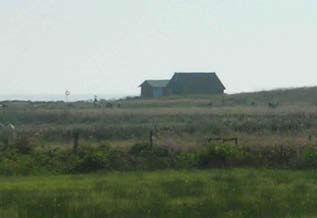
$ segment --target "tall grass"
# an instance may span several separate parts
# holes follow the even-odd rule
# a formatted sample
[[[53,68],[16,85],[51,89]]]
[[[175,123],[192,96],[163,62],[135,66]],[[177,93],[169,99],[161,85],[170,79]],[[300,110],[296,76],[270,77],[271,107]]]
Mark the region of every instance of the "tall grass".
[[[313,217],[317,215],[317,200],[316,171],[301,172],[297,171],[267,170],[247,170],[237,169],[235,170],[188,171],[160,171],[149,173],[137,172],[71,176],[15,178],[0,178],[0,217],[11,218],[19,217],[30,218],[73,217],[77,218],[88,217],[92,218],[109,217],[162,217],[166,218],[171,217],[249,217]]]
[[[282,107],[274,110],[262,107],[257,108],[247,107],[203,108],[162,108],[122,109],[74,109],[66,111],[62,109],[55,109],[13,110],[0,112],[0,123],[13,123],[17,128],[18,132],[30,135],[35,135],[49,141],[65,140],[71,133],[72,129],[78,129],[81,133],[81,137],[86,138],[93,138],[98,140],[129,139],[133,138],[140,139],[146,138],[149,130],[154,128],[163,129],[169,128],[178,134],[189,134],[200,133],[207,136],[211,134],[219,135],[231,133],[238,134],[244,133],[252,135],[257,134],[277,134],[302,133],[307,135],[317,127],[317,111],[315,107],[306,108],[295,106],[293,107]]]

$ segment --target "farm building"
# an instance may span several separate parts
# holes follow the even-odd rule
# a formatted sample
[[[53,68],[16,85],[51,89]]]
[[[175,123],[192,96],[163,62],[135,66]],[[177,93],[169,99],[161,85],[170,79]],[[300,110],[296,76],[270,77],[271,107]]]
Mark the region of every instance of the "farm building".
[[[141,89],[141,96],[146,98],[150,98],[157,97],[165,96],[169,95],[167,85],[168,87],[169,80],[146,80],[140,85]]]
[[[175,73],[168,85],[169,88],[172,94],[177,95],[203,94],[223,94],[225,89],[224,85],[222,83],[218,77],[215,73]]]
[[[149,98],[152,97],[158,97],[170,95],[184,95],[207,94],[223,94],[225,89],[224,85],[222,83],[216,74],[217,73],[175,73],[171,80],[147,80],[140,85],[141,89],[141,97]]]

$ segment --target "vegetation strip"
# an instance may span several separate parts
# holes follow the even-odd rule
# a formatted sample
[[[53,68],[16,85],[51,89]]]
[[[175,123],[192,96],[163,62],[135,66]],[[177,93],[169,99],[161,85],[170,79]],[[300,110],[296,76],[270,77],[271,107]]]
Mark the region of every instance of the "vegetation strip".
[[[88,217],[92,218],[109,217],[158,217],[171,218],[180,217],[184,218],[189,217],[255,217],[259,218],[272,217],[315,217],[317,213],[317,171],[300,171],[252,169],[236,169],[234,170],[210,170],[176,171],[137,172],[122,173],[116,172],[104,174],[98,174],[66,176],[0,178],[0,217],[13,218],[23,217],[28,218],[49,218],[53,217],[66,218],[70,217],[81,218]]]

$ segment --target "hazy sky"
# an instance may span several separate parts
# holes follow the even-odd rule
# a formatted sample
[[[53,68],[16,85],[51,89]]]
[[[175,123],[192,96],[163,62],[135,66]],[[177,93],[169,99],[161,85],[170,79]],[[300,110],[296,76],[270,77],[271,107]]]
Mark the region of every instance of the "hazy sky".
[[[317,0],[88,0],[0,0],[0,94],[63,94],[66,88],[74,93],[135,94],[139,92],[138,86],[144,79],[169,79],[175,71],[211,71],[217,73],[227,88],[228,93],[285,87],[308,86],[317,85]]]

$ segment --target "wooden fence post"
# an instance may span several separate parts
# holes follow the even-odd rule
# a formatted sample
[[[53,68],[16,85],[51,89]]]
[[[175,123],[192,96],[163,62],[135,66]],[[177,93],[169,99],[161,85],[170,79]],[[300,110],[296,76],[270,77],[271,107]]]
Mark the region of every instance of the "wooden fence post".
[[[235,145],[238,145],[238,138],[237,137],[233,140],[235,141]]]
[[[308,135],[310,136],[308,137],[310,144],[312,141],[312,135]]]
[[[149,139],[150,145],[152,148],[153,144],[153,130],[151,130],[150,132]]]
[[[79,131],[75,131],[73,134],[73,152],[76,153],[77,153],[79,145]]]
[[[302,156],[301,147],[299,144],[297,147],[296,145],[296,153],[297,159],[297,163],[301,160]]]

